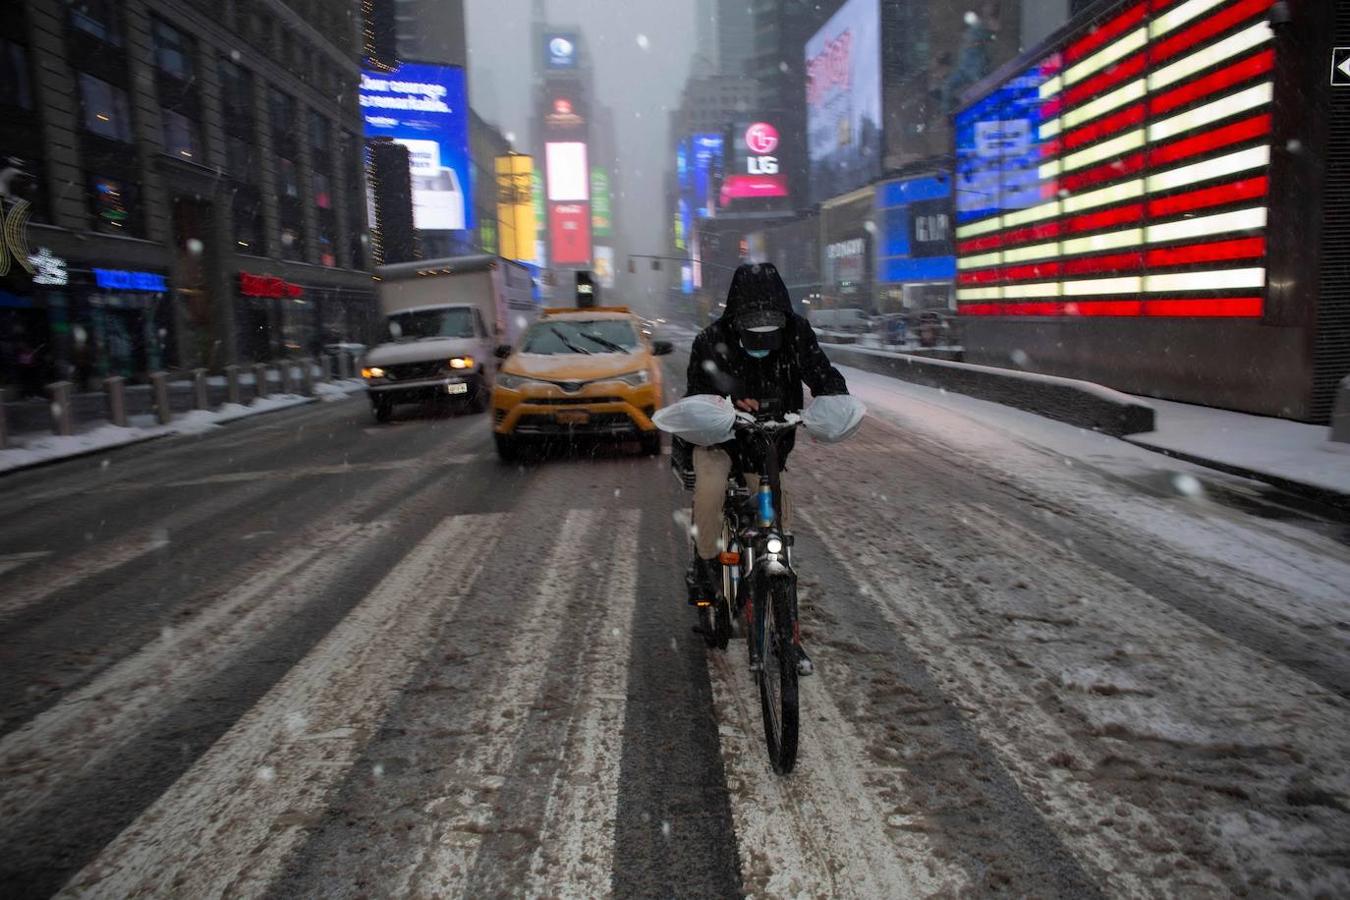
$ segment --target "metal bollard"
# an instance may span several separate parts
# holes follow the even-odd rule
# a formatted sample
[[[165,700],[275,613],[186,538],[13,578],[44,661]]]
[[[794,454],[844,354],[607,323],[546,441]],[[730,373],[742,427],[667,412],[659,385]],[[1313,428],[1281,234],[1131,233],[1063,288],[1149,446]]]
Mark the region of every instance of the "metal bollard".
[[[334,379],[337,368],[337,362],[335,354],[329,353],[321,356],[321,377],[323,381],[330,382]]]
[[[279,390],[281,394],[288,395],[293,393],[293,366],[291,360],[287,359],[281,362],[279,366],[280,383]]]
[[[52,429],[54,434],[60,436],[69,436],[73,434],[73,414],[71,408],[71,382],[61,381],[47,385],[47,391],[52,419]]]
[[[239,366],[235,365],[227,365],[225,369],[227,396],[226,403],[238,405],[242,403]]]
[[[209,410],[210,406],[207,379],[207,369],[199,368],[193,370],[194,410]]]
[[[301,393],[307,397],[312,397],[315,393],[315,361],[307,358],[302,361],[301,378]]]
[[[1346,375],[1338,385],[1334,401],[1330,437],[1331,442],[1350,443],[1350,375]]]
[[[167,424],[171,421],[172,413],[169,402],[169,375],[166,371],[151,373],[150,377],[156,418],[160,425]]]
[[[339,377],[345,380],[352,378],[352,361],[351,356],[346,350],[339,351],[338,357],[339,363]]]
[[[104,383],[108,407],[108,417],[110,424],[120,427],[127,427],[127,421],[125,379],[121,376],[112,376],[105,379]]]
[[[255,381],[255,397],[259,399],[267,397],[269,393],[269,387],[268,378],[269,374],[267,364],[259,363],[253,366]]]
[[[6,449],[8,445],[7,418],[3,396],[0,394],[0,449]]]

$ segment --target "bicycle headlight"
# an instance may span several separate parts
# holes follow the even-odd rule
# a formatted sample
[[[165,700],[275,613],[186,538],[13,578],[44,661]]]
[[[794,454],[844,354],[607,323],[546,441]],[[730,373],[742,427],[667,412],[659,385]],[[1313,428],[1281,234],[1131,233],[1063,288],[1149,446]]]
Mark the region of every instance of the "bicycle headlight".
[[[630,386],[638,387],[649,383],[650,379],[649,373],[645,368],[638,371],[619,376],[617,379]]]
[[[766,543],[766,551],[771,554],[777,554],[782,552],[783,548],[783,542],[777,535],[769,537]]]

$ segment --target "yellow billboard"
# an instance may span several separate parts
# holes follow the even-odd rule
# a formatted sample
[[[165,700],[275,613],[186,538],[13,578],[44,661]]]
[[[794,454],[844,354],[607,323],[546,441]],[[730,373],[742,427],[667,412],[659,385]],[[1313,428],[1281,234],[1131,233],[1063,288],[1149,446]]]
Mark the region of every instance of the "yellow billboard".
[[[536,222],[532,191],[533,161],[530,155],[512,153],[496,158],[497,197],[500,255],[506,258],[523,261],[534,261],[536,246]]]

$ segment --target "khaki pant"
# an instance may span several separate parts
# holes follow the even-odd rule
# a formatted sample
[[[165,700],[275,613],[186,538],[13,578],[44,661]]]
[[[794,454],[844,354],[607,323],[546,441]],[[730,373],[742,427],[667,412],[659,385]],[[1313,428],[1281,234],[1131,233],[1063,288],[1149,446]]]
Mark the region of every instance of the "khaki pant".
[[[721,550],[722,511],[732,464],[730,455],[720,448],[694,447],[693,464],[695,479],[692,518],[696,551],[699,557],[709,559],[716,557]],[[782,488],[782,521],[784,529],[790,531],[791,505],[785,484]],[[747,485],[753,497],[759,486],[759,477],[753,473],[744,473]]]

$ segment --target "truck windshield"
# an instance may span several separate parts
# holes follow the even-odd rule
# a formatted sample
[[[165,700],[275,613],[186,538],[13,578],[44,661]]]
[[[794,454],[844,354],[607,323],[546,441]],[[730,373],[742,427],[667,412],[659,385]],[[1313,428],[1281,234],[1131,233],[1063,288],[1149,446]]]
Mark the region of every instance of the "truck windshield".
[[[619,319],[576,320],[568,319],[549,319],[537,323],[530,328],[525,337],[523,352],[540,354],[630,352],[637,346],[638,340],[631,322]]]
[[[396,341],[404,341],[428,338],[474,338],[473,313],[472,308],[460,308],[421,310],[394,314],[388,317],[388,326],[391,337]]]

